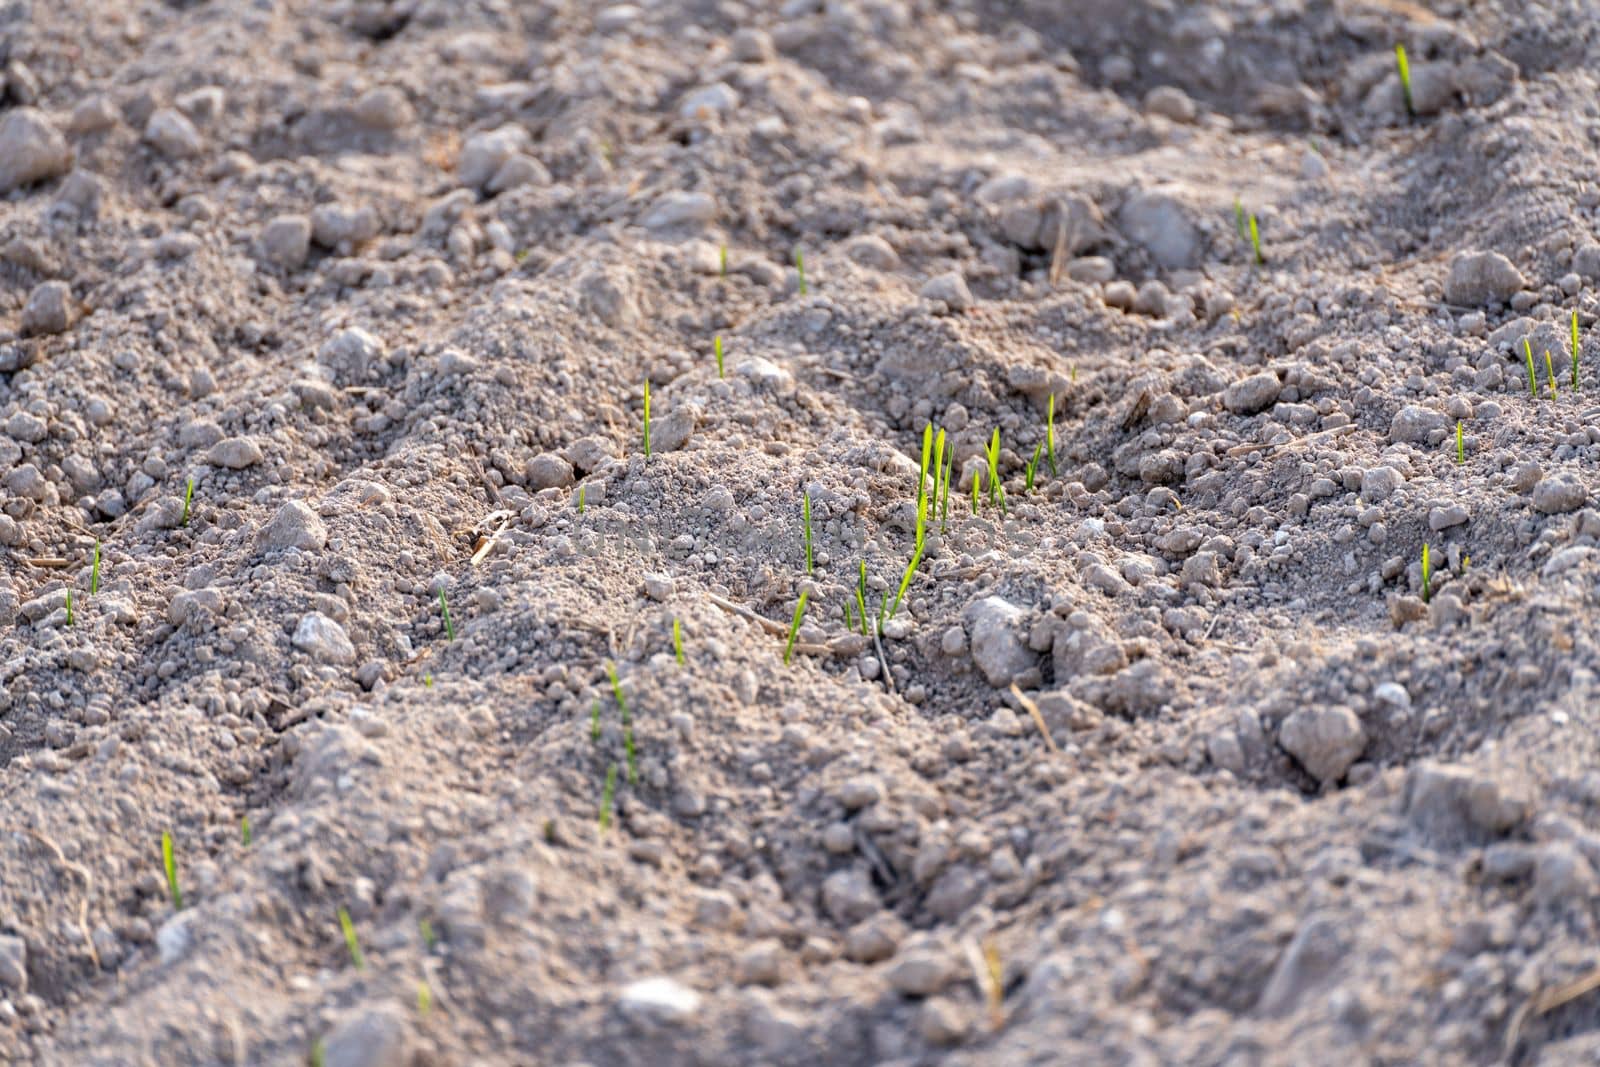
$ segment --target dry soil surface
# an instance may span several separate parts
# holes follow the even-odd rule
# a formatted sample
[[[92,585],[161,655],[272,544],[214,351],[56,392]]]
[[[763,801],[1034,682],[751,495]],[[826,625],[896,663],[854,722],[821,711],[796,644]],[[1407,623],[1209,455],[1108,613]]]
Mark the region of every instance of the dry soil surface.
[[[1570,1064],[1600,1057],[1599,767],[1600,393],[1600,43],[1593,0],[783,0],[639,0],[0,0],[0,1060],[57,1064],[593,1065]],[[930,424],[949,460],[918,469]]]

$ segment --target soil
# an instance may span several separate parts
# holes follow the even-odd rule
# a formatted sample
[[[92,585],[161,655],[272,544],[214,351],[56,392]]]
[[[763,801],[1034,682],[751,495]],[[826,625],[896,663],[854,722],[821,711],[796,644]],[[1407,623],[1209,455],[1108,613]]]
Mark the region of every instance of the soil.
[[[600,7],[563,0],[0,0],[0,1059],[20,1063],[428,1065],[1568,1064],[1600,1057],[1600,641],[1600,403],[1600,121],[1594,5],[1572,1],[646,0]],[[926,427],[943,432],[947,466],[922,460]]]

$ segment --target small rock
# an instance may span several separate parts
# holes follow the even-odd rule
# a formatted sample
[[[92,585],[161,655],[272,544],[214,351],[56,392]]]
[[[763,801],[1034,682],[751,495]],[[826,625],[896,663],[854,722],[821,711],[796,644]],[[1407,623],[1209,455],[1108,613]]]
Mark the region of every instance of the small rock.
[[[1367,503],[1379,503],[1389,498],[1404,482],[1404,475],[1392,466],[1385,465],[1364,470],[1361,475],[1360,492],[1361,499]]]
[[[19,107],[9,111],[0,122],[0,195],[5,195],[15,189],[67,173],[72,167],[73,154],[65,138],[42,112],[30,107]]]
[[[18,993],[25,993],[28,987],[27,958],[27,945],[23,938],[10,935],[0,935],[0,987]]]
[[[669,191],[658,198],[641,220],[642,225],[651,230],[666,230],[682,228],[700,228],[715,221],[718,213],[716,200],[709,194],[703,192]]]
[[[366,330],[358,327],[342,329],[320,347],[317,354],[317,361],[332,371],[337,379],[352,382],[364,380],[372,368],[384,359],[386,350],[382,341]]]
[[[409,1021],[402,1011],[392,1006],[363,1008],[345,1017],[327,1037],[324,1044],[323,1067],[410,1067],[414,1059],[413,1038]]]
[[[679,108],[680,118],[690,122],[704,122],[726,114],[737,108],[740,102],[740,95],[726,83],[719,82],[690,92],[684,97]]]
[[[1326,786],[1337,782],[1361,754],[1366,744],[1366,736],[1359,718],[1350,708],[1339,706],[1303,707],[1291,714],[1279,729],[1278,742],[1320,783]]]
[[[350,208],[339,204],[331,203],[317,206],[311,213],[312,238],[318,246],[330,249],[336,249],[342,247],[353,248],[376,237],[380,228],[380,221],[376,212],[369,206]]]
[[[623,989],[618,997],[617,1006],[623,1014],[639,1021],[673,1023],[687,1023],[699,1013],[703,999],[699,993],[677,981],[666,977],[655,977],[634,982]]]
[[[1037,665],[1037,658],[1025,644],[1024,610],[999,597],[990,596],[969,604],[962,614],[970,635],[970,646],[973,659],[990,684],[999,688],[1009,685],[1020,674]]]
[[[1533,489],[1531,500],[1535,509],[1544,514],[1563,514],[1576,511],[1587,502],[1587,492],[1581,481],[1573,474],[1562,472],[1541,480]]]
[[[258,240],[261,258],[266,262],[285,269],[296,269],[304,265],[309,253],[312,231],[312,222],[307,216],[299,214],[286,214],[274,218],[262,228]]]
[[[462,184],[473,189],[483,189],[512,157],[529,147],[530,140],[527,131],[518,124],[506,124],[492,131],[482,132],[469,137],[462,148],[457,169],[458,177]]]
[[[954,968],[948,956],[933,943],[920,938],[917,942],[902,949],[894,963],[889,966],[884,978],[896,992],[913,997],[926,997],[938,993],[953,977]]]
[[[1159,86],[1150,90],[1145,96],[1144,107],[1148,113],[1165,117],[1175,122],[1188,124],[1194,122],[1198,113],[1197,106],[1191,97],[1181,89],[1174,86]]]
[[[1462,252],[1452,260],[1445,287],[1445,300],[1451,304],[1473,307],[1505,302],[1525,287],[1524,277],[1504,255],[1491,252]]]
[[[1406,814],[1410,823],[1431,846],[1444,847],[1479,842],[1510,831],[1526,820],[1531,813],[1531,804],[1517,791],[1503,789],[1494,779],[1462,767],[1422,762],[1409,768],[1404,792]]]
[[[823,880],[821,890],[823,909],[838,923],[847,926],[857,923],[880,910],[881,905],[877,894],[866,874],[860,869],[852,867],[836,871]]]
[[[75,308],[69,285],[63,281],[48,281],[37,286],[31,291],[23,309],[20,323],[22,336],[54,335],[66,331],[71,325]]]
[[[291,548],[307,551],[318,551],[327,543],[327,529],[317,512],[303,501],[293,500],[283,504],[273,518],[257,536],[257,546],[266,551],[279,551]]]
[[[1432,531],[1437,532],[1460,525],[1466,524],[1469,520],[1469,513],[1463,505],[1453,503],[1431,508],[1428,517],[1428,525]]]
[[[1391,443],[1427,444],[1436,434],[1440,439],[1449,429],[1449,420],[1445,414],[1422,406],[1408,405],[1400,409],[1393,418],[1389,433]]]
[[[204,143],[199,132],[190,119],[174,108],[164,108],[153,112],[144,131],[144,139],[163,154],[172,159],[186,159],[200,155],[204,148]]]
[[[1587,906],[1593,899],[1596,888],[1596,875],[1590,863],[1573,843],[1565,841],[1552,841],[1541,844],[1537,849],[1534,860],[1534,897],[1546,907]]]
[[[357,121],[371,130],[393,131],[409,125],[415,119],[415,112],[405,95],[399,88],[392,86],[379,86],[365,92],[355,101],[353,112]]]
[[[692,435],[695,425],[693,410],[686,408],[678,408],[659,418],[652,418],[651,437],[652,452],[668,452],[680,450],[686,445]]]
[[[337,664],[347,664],[355,662],[356,651],[345,631],[339,623],[320,612],[313,611],[302,618],[296,628],[292,640],[294,647],[306,652],[322,662]]]
[[[953,999],[940,996],[926,999],[918,1013],[916,1023],[918,1032],[923,1040],[934,1046],[946,1046],[960,1043],[971,1030],[971,1020],[966,1009]]]
[[[879,779],[869,776],[862,776],[846,780],[837,791],[837,798],[846,811],[856,811],[873,806],[881,801],[884,795],[883,785]]]
[[[574,478],[573,465],[565,459],[553,453],[543,453],[532,458],[525,467],[524,480],[528,487],[535,491],[551,488],[561,488],[573,484]]]
[[[734,975],[736,982],[741,985],[758,985],[771,987],[782,984],[786,954],[781,942],[769,938],[743,951],[735,960]]]
[[[671,600],[676,594],[676,584],[674,579],[668,575],[647,572],[644,576],[644,583],[647,597],[658,602],[665,602]]]
[[[1281,390],[1281,384],[1276,374],[1266,370],[1234,382],[1225,389],[1222,402],[1229,412],[1241,415],[1254,414],[1266,409],[1276,402]]]
[[[906,934],[906,925],[899,917],[888,911],[881,911],[849,928],[845,935],[844,954],[847,959],[859,963],[875,963],[892,958]]]
[[[862,234],[848,240],[843,247],[844,254],[851,260],[864,266],[886,271],[897,269],[900,264],[900,257],[891,244],[884,238],[871,234]]]
[[[925,300],[941,302],[954,311],[964,311],[974,306],[975,302],[962,274],[956,270],[931,277],[922,287],[919,294]]]
[[[1341,928],[1338,920],[1328,915],[1313,915],[1302,923],[1280,957],[1257,1002],[1257,1010],[1266,1017],[1290,1015],[1307,994],[1330,983],[1347,951],[1348,938]]]
[[[1143,246],[1158,266],[1170,270],[1193,268],[1200,265],[1201,235],[1182,204],[1168,194],[1156,192],[1139,192],[1129,199],[1118,212],[1117,221],[1124,234],[1136,244]]]
[[[261,449],[254,439],[245,437],[221,439],[206,452],[206,461],[212,465],[235,470],[247,468],[261,461],[263,454]]]

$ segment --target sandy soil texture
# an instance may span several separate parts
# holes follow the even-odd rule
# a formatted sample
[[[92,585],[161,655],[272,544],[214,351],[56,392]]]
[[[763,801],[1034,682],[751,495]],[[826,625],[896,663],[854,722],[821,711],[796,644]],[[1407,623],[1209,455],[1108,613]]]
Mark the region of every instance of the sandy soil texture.
[[[1599,12],[1590,0],[637,0],[0,0],[0,1061],[57,1065],[323,1064],[327,1067],[886,1065],[1570,1064],[1600,1058],[1600,641]]]

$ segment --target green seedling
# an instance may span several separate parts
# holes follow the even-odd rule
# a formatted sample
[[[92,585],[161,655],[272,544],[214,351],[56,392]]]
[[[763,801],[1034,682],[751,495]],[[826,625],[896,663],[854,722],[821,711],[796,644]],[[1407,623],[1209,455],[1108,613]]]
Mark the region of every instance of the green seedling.
[[[194,480],[192,476],[187,479],[186,490],[180,522],[180,527],[187,527],[189,522],[192,499],[194,488]]]
[[[888,612],[888,617],[893,618],[913,578],[925,551],[926,525],[929,503],[929,495],[926,490],[926,477],[932,452],[932,433],[931,426],[925,428],[921,457],[917,506],[917,519],[914,538],[914,551]],[[942,434],[940,441],[942,447]]]
[[[1055,404],[1053,393],[1048,396],[1047,409],[1046,453],[1050,472],[1053,478],[1058,475],[1056,457],[1056,443],[1054,427]],[[1075,380],[1076,367],[1073,371]]]
[[[1464,439],[1462,422],[1458,420],[1455,433],[1458,465],[1463,465],[1465,460],[1464,455]]]
[[[1037,466],[1043,450],[1043,442],[1037,444],[1034,452],[1025,469],[1025,492],[1032,492],[1034,484]]]
[[[601,738],[601,709],[600,702],[597,698],[593,703],[591,711],[590,722],[590,735],[593,742],[598,743]]]
[[[1249,229],[1249,237],[1253,252],[1254,260],[1257,265],[1264,265],[1265,261],[1261,245],[1258,221],[1256,215],[1251,213],[1248,221]]]
[[[798,291],[801,296],[808,295],[808,287],[804,263],[803,250],[797,246],[794,251],[794,259],[798,281]]]
[[[719,277],[726,279],[728,267],[728,249],[726,244],[720,245],[719,260]]]
[[[353,966],[358,971],[365,971],[365,960],[362,952],[354,925],[346,908],[342,906],[338,909],[338,918],[343,937]]]
[[[323,1039],[319,1038],[313,1041],[309,1054],[310,1067],[325,1067],[326,1059],[325,1043]]]
[[[1006,512],[1005,496],[1003,487],[1000,483],[998,467],[998,461],[1000,448],[1000,431],[997,426],[992,435],[986,454],[989,473],[989,498],[991,503],[998,503],[1003,517]]]
[[[1524,344],[1530,392],[1530,396],[1536,399],[1537,395],[1536,373],[1530,344],[1528,339],[1524,337]]]
[[[1547,348],[1544,353],[1547,371],[1547,379],[1551,397],[1554,399],[1557,395],[1557,387],[1553,369],[1553,363],[1550,351]]]
[[[945,465],[944,473],[940,483],[941,501],[941,530],[947,530],[949,515],[949,491],[953,478],[953,468],[955,457],[955,449],[952,443]]]
[[[804,492],[803,497],[803,529],[806,573],[810,574],[814,572],[813,538],[809,492]]]
[[[443,622],[446,632],[448,641],[453,642],[455,638],[453,624],[446,597],[445,591],[441,588],[438,594],[438,598]]]
[[[72,591],[70,587],[66,590],[65,612],[66,610],[66,625],[70,627],[74,625],[75,620]]]
[[[980,473],[974,470],[971,485],[971,512],[973,516],[977,515],[979,510],[980,488]]]
[[[681,621],[675,617],[672,628],[673,642],[676,660],[680,666],[685,665],[686,661],[683,649],[681,626]]]
[[[1576,391],[1579,386],[1579,331],[1578,314],[1575,309],[1571,315],[1571,386]]]
[[[644,383],[643,396],[643,449],[647,460],[651,455],[651,437],[650,433],[651,407],[650,383],[647,378]]]
[[[614,663],[608,663],[607,667],[611,688],[621,716],[624,730],[624,741],[628,772],[628,780],[630,784],[636,784],[638,779],[636,751],[632,723],[632,716],[626,701]]]
[[[809,595],[809,589],[801,592],[792,620],[783,655],[783,661],[785,665],[789,665],[793,650],[805,612]]]
[[[1076,365],[1073,365],[1070,370],[1070,375],[1069,379],[1072,384],[1076,384],[1078,373],[1078,369]]]
[[[867,574],[865,562],[861,561],[859,565],[859,579],[855,591],[857,612],[860,622],[860,630],[864,636],[868,635],[867,610],[865,602],[867,586]]]
[[[1416,114],[1414,104],[1408,59],[1403,44],[1396,43],[1395,48],[1396,64],[1408,115],[1414,118]]]
[[[97,594],[100,582],[101,556],[101,542],[97,539],[94,549],[90,583],[92,595]]]
[[[1425,603],[1431,601],[1431,578],[1432,572],[1430,552],[1430,546],[1425,542],[1422,547],[1421,562],[1422,597]]]
[[[1248,233],[1246,217],[1246,213],[1242,203],[1242,198],[1236,196],[1234,203],[1234,208],[1236,223],[1236,229],[1241,242],[1248,241]]]
[[[432,998],[430,986],[425,980],[419,980],[417,990],[417,1010],[420,1017],[426,1018],[430,1015],[432,1006]]]
[[[725,378],[724,359],[724,349],[723,340],[719,334],[714,339],[714,352],[719,380]]]
[[[599,813],[599,830],[603,835],[610,828],[617,781],[617,764],[613,761],[608,767],[603,787]]]
[[[246,848],[251,847],[253,840],[253,836],[251,824],[248,815],[241,816],[240,829],[242,846]]]
[[[170,895],[175,911],[181,911],[183,907],[183,900],[181,890],[179,886],[177,869],[172,838],[169,832],[164,831],[161,838],[161,849],[164,871]]]
[[[433,685],[433,677],[431,672],[425,672],[423,679],[424,686],[430,689]]]
[[[847,600],[843,606],[842,613],[846,631],[849,632],[855,630],[855,624],[851,601]]]
[[[425,946],[429,952],[433,951],[437,944],[437,937],[429,919],[423,918],[418,922],[419,931]]]
[[[584,513],[586,509],[586,486],[580,485],[577,496],[577,509],[580,514]]]

